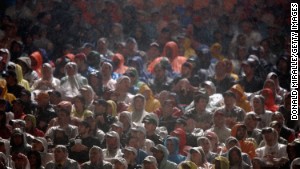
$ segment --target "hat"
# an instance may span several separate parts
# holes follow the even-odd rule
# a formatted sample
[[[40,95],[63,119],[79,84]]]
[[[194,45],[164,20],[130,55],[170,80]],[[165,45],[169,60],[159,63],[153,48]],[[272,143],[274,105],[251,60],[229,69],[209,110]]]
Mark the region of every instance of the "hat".
[[[122,122],[118,121],[115,122],[111,125],[117,127],[118,127],[123,129],[124,127]]]
[[[111,131],[107,133],[106,134],[107,137],[119,138],[119,134],[118,133],[114,131]]]
[[[145,116],[142,122],[145,123],[151,123],[157,126],[159,125],[159,120],[156,114],[152,113],[149,113],[149,114]]]
[[[248,58],[248,59],[242,62],[242,65],[248,65],[252,67],[255,67],[255,63],[256,61],[252,58]]]
[[[187,125],[186,120],[184,117],[181,117],[177,119],[176,122],[176,123],[180,124]]]
[[[72,103],[68,101],[61,101],[56,107],[61,110],[65,111],[69,113],[72,111]]]
[[[43,144],[47,143],[47,140],[43,137],[34,137],[32,141],[37,141]]]
[[[16,78],[16,76],[17,76],[15,71],[9,70],[8,71],[4,71],[2,74],[3,77],[7,77],[11,76]]]
[[[137,151],[136,148],[128,146],[129,147],[125,147],[124,150],[132,152],[136,155],[137,155]]]
[[[266,127],[262,129],[261,132],[263,134],[272,133],[274,129],[270,127]]]
[[[77,54],[76,54],[74,59],[79,59],[86,60],[86,55],[83,53],[79,53]]]
[[[155,146],[150,148],[150,150],[151,152],[158,151],[164,152],[166,150],[165,146],[162,145],[162,144],[158,144]]]
[[[31,59],[30,58],[26,56],[21,56],[23,57],[20,57],[16,60],[22,62],[26,64],[28,68],[31,68]]]
[[[155,157],[153,156],[148,156],[142,161],[144,162],[155,163],[153,164],[157,165],[157,161]]]
[[[228,90],[222,94],[224,98],[225,97],[227,96],[231,97],[236,98],[236,95],[234,94],[235,93],[230,90]]]
[[[137,125],[137,126],[132,127],[131,130],[141,132],[144,134],[146,134],[146,131],[144,127],[142,126]]]
[[[199,147],[192,147],[189,151],[190,153],[195,152],[199,153],[200,155],[201,153],[199,149]]]
[[[121,163],[124,167],[125,166],[126,169],[128,167],[128,163],[127,162],[124,158],[120,157],[112,159],[112,162],[113,164],[117,162]]]

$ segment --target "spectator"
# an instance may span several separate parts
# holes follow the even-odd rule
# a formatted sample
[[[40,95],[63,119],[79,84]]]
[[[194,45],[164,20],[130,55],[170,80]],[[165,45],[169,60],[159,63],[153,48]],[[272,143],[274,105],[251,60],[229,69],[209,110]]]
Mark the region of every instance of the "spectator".
[[[21,131],[23,130],[19,128],[15,128],[14,130],[13,128],[12,134],[10,140],[10,146],[11,146],[10,150],[10,154],[13,156],[18,154],[19,153],[27,154],[31,149],[31,147],[27,142],[27,140],[25,132]]]
[[[112,167],[113,167],[111,163],[103,160],[103,152],[101,148],[97,146],[94,146],[90,149],[89,154],[89,161],[85,162],[86,163],[81,164],[81,168],[84,169],[89,169],[93,167],[107,169],[112,169]]]
[[[43,137],[35,137],[32,141],[31,145],[32,147],[32,151],[36,151],[39,152],[41,160],[41,164],[44,168],[45,167],[47,163],[54,159],[54,158],[52,153],[48,153],[48,146],[51,147],[48,144],[47,140]]]
[[[212,166],[209,162],[208,163],[205,157],[205,154],[202,148],[200,147],[194,147],[190,149],[187,159],[193,162],[199,167],[206,169],[211,168]]]
[[[54,160],[47,163],[47,166],[46,164],[45,169],[50,169],[58,167],[59,168],[79,169],[80,168],[78,163],[74,160],[71,159],[67,156],[69,155],[68,151],[66,147],[62,145],[57,145],[54,150]]]
[[[30,168],[41,169],[43,168],[42,163],[41,156],[39,152],[37,151],[29,151],[27,155],[30,166]]]
[[[25,131],[29,134],[30,134],[35,137],[44,137],[44,132],[40,130],[37,128],[36,127],[36,120],[35,116],[31,115],[33,114],[28,114],[24,117],[24,121],[26,122],[25,129]]]
[[[265,110],[265,100],[263,96],[259,95],[255,95],[252,99],[252,108],[254,113],[259,116],[261,120],[259,122],[257,126],[260,129],[266,127],[270,124],[272,116],[273,113],[271,111]]]
[[[250,169],[251,167],[246,163],[242,160],[242,156],[241,151],[238,147],[235,146],[235,147],[230,148],[228,152],[228,157],[230,165],[230,168],[236,168],[236,167],[244,169]]]
[[[158,164],[158,169],[172,168],[176,168],[177,164],[168,160],[169,153],[166,147],[160,144],[156,145],[155,147],[151,148],[151,150],[153,154],[153,155],[156,159]]]
[[[164,144],[167,148],[169,152],[168,160],[177,164],[178,164],[185,160],[185,156],[179,154],[179,139],[177,137],[173,137],[172,136],[168,137],[165,141]]]
[[[109,131],[111,132],[106,133],[106,148],[103,150],[104,160],[110,161],[114,159],[115,158],[121,157],[122,155],[121,147],[120,138],[117,132],[113,131]],[[127,165],[126,166],[127,168]]]

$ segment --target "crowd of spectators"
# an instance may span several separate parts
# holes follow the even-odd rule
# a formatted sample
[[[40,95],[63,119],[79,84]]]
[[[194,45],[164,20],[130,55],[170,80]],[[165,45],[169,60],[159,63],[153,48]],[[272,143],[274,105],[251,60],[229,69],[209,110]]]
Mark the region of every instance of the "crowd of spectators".
[[[114,0],[1,0],[0,5],[0,169],[140,169],[248,169],[279,168],[283,169],[300,167],[300,121],[291,121],[290,66],[290,0]]]

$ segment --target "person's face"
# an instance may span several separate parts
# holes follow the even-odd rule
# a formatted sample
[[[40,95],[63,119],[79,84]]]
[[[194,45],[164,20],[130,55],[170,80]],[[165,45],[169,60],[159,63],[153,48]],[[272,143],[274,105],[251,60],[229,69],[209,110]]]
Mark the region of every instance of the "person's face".
[[[173,107],[173,104],[169,102],[165,103],[167,104],[162,105],[163,116],[164,115],[171,115]]]
[[[200,153],[193,151],[191,153],[191,161],[195,163],[196,164],[202,164],[202,162],[201,158],[202,158]]]
[[[246,64],[242,66],[243,70],[246,75],[246,76],[252,73],[252,69],[250,65]]]
[[[215,69],[215,73],[217,76],[221,76],[225,74],[226,74],[226,69],[225,64],[222,64],[220,63],[216,65]]]
[[[44,66],[42,68],[42,75],[44,79],[48,79],[52,77],[52,69],[48,67]]]
[[[225,117],[223,115],[217,114],[215,115],[214,116],[213,121],[216,126],[223,126],[225,123]]]
[[[145,161],[144,163],[143,161],[143,169],[157,169],[157,167],[155,166],[156,165],[150,162]]]
[[[156,66],[154,70],[154,75],[156,79],[161,79],[165,77],[165,70],[159,66]]]
[[[155,150],[154,152],[153,150],[153,155],[157,160],[158,162],[162,161],[164,157],[164,153],[163,152],[159,150]]]
[[[32,154],[32,155],[29,156],[28,159],[31,166],[35,166],[37,162],[37,157],[36,156]]]
[[[135,110],[140,111],[144,109],[144,100],[141,98],[135,98],[134,102],[134,106]]]
[[[92,149],[89,154],[89,157],[92,164],[97,163],[101,161],[102,161],[102,157],[99,151],[95,149]]]
[[[133,147],[137,149],[139,148],[139,143],[137,137],[134,137],[132,136],[129,141],[128,143],[128,147],[129,146]]]
[[[39,152],[43,152],[44,151],[44,147],[42,143],[36,140],[33,140],[31,146],[32,144],[32,150],[38,151]]]
[[[63,110],[59,110],[58,113],[58,120],[62,122],[62,123],[66,123],[65,122],[67,123],[68,119],[68,117],[67,113]]]
[[[271,132],[267,133],[266,133],[263,135],[265,139],[266,143],[266,145],[272,146],[275,139],[274,134]]]
[[[235,103],[235,98],[230,96],[225,96],[224,98],[224,102],[225,106],[233,106]]]
[[[66,68],[66,72],[68,76],[72,76],[75,75],[76,71],[75,73],[75,68],[74,68],[70,65],[69,64]]]
[[[241,160],[241,158],[238,153],[237,151],[232,151],[230,155],[230,163],[234,164],[238,164]]]
[[[27,129],[31,129],[33,126],[33,124],[31,120],[29,120],[31,119],[27,117],[23,120],[25,120],[25,128]]]
[[[147,133],[150,132],[152,133],[153,132],[156,130],[156,125],[152,124],[154,123],[145,122],[144,125],[145,128]]]
[[[195,104],[196,110],[203,111],[204,111],[207,105],[207,100],[200,98],[196,104],[196,106]]]
[[[78,111],[83,111],[84,107],[84,105],[81,101],[80,99],[75,99],[74,102],[75,109]]]
[[[104,63],[101,68],[101,70],[102,74],[106,75],[111,74],[111,68],[108,64]]]
[[[136,157],[134,153],[130,151],[126,150],[124,150],[124,157],[128,163],[135,160]]]
[[[58,148],[59,149],[55,149],[54,152],[54,158],[56,162],[61,162],[65,160],[67,158],[68,154],[62,150]]]
[[[191,73],[191,69],[185,66],[182,66],[181,71],[182,76],[184,77],[188,77],[190,74]]]
[[[117,132],[120,136],[122,134],[123,130],[121,127],[118,127],[114,125],[112,125],[111,128],[111,130]]]
[[[175,149],[174,144],[172,140],[168,140],[167,143],[167,145],[166,146],[169,152],[170,153],[174,153],[175,151]]]
[[[239,140],[241,140],[245,137],[246,133],[246,129],[242,127],[238,127],[236,135],[236,138]]]
[[[14,136],[13,137],[13,141],[15,145],[19,145],[23,144],[23,136],[19,134],[18,134]]]
[[[107,136],[109,137],[106,137],[106,142],[108,150],[109,149],[113,149],[117,148],[118,144],[117,143],[117,138],[111,137]]]
[[[20,103],[15,102],[13,105],[13,112],[17,113],[21,113],[23,110],[23,105]]]
[[[81,123],[78,127],[78,131],[79,135],[83,135],[89,132],[89,128],[82,124]]]
[[[112,168],[117,169],[125,169],[126,168],[121,162],[117,161],[113,164],[114,167]]]
[[[201,146],[206,154],[207,153],[210,151],[211,144],[210,146],[209,140],[204,140],[200,142],[199,146]]]
[[[261,102],[259,98],[254,98],[253,101],[253,106],[254,112],[261,112],[263,110],[263,106],[264,106]]]
[[[94,103],[94,112],[97,113],[105,113],[106,111],[106,107],[101,104],[96,103],[95,105]]]
[[[244,121],[244,122],[247,127],[248,129],[248,127],[252,129],[254,129],[257,125],[257,120],[256,120],[252,117],[251,116],[247,116]]]

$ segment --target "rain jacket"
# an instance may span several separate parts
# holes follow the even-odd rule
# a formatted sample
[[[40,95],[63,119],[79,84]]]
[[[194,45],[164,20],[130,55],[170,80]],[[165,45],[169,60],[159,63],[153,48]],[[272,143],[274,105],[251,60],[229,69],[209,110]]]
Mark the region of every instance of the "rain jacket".
[[[125,59],[123,55],[119,53],[116,53],[112,58],[113,63],[117,64],[113,66],[115,66],[115,71],[113,71],[120,74],[124,74],[128,68],[128,67],[124,65],[125,63]]]
[[[30,91],[30,86],[28,81],[23,78],[23,76],[22,67],[20,65],[16,64],[15,66],[15,70],[17,77],[18,84],[24,87],[25,89]]]
[[[150,74],[147,72],[146,71],[144,67],[144,63],[141,57],[139,56],[134,56],[133,58],[129,59],[128,63],[130,66],[134,66],[138,72],[138,74],[139,80],[144,81],[142,82],[148,83],[149,77],[150,79]]]
[[[54,158],[53,154],[49,153],[48,152],[48,144],[47,140],[43,137],[36,137],[35,139],[39,140],[39,142],[41,142],[43,146],[43,151],[41,152],[39,152],[41,156],[42,162],[42,166],[44,166],[45,167],[47,163],[53,160],[54,160]]]
[[[247,96],[246,96],[244,91],[240,84],[234,84],[236,85],[232,86],[230,90],[238,92],[241,97],[240,98],[236,100],[236,105],[240,107],[246,111],[244,112],[250,112],[251,110],[251,106],[248,100],[247,101]]]
[[[173,71],[177,73],[180,73],[181,71],[182,64],[186,62],[187,58],[186,58],[182,56],[178,56],[178,47],[176,43],[172,41],[168,41],[165,46],[161,57],[156,58],[153,62],[150,63],[148,67],[148,71],[152,73],[154,70],[155,65],[159,63],[162,59],[162,58],[166,56],[166,50],[167,48],[171,48],[172,52],[172,57],[170,58],[168,58],[171,64]]]
[[[186,132],[181,128],[176,128],[175,130],[170,133],[172,134],[170,135],[175,136],[179,138],[179,153],[182,155],[186,155],[186,152],[183,150],[187,149],[186,146]]]
[[[169,154],[168,159],[168,160],[176,163],[177,164],[178,164],[185,160],[187,158],[184,156],[179,154],[179,139],[176,137],[171,137],[173,136],[169,137],[165,140],[164,144],[167,148],[167,141],[171,140],[173,143],[174,149],[175,149],[173,153]]]
[[[227,158],[222,156],[217,156],[214,161],[215,161],[214,163],[216,163],[216,161],[220,161],[219,162],[220,164],[220,168],[218,168],[215,166],[214,165],[214,169],[229,169],[229,162]]]
[[[240,147],[242,152],[247,153],[252,160],[255,156],[255,144],[253,142],[245,140],[246,138],[246,133],[244,137],[242,140],[239,140]],[[231,136],[236,137],[237,131],[237,130],[240,126],[241,128],[243,124],[237,123],[239,124],[234,125],[232,129],[231,130]]]
[[[11,155],[17,154],[19,153],[26,154],[31,150],[31,146],[27,143],[26,134],[19,128],[15,128],[12,132],[12,134],[10,140],[11,150],[10,148]],[[22,137],[22,143],[20,145],[16,145],[13,140],[13,136],[14,137],[18,135],[21,135]]]
[[[6,80],[2,79],[0,79],[0,88],[2,91],[0,93],[0,98],[2,98],[9,102],[11,106],[13,100],[17,99],[16,98],[13,94],[9,93],[8,92],[6,82]]]
[[[41,77],[41,73],[42,75],[41,71],[43,62],[43,58],[40,52],[38,51],[33,52],[30,56],[32,60],[33,58],[36,62],[36,65],[35,66],[31,66],[31,68],[37,72],[39,77]]]
[[[160,100],[155,99],[152,91],[148,85],[145,84],[141,86],[139,92],[140,93],[144,95],[145,92],[149,92],[150,94],[149,93],[149,98],[147,99],[146,100],[145,110],[148,112],[153,112],[159,108],[161,107],[161,105],[159,101]]]
[[[117,111],[117,104],[112,100],[108,100],[106,101],[111,107],[111,111],[112,111],[110,115],[114,117],[116,117],[118,112]]]
[[[268,88],[264,88],[261,92],[261,93],[269,96],[266,98],[265,99],[265,106],[266,110],[269,110],[273,112],[277,111],[279,108],[279,106],[275,104],[275,100],[273,96],[274,96],[272,90]]]
[[[36,118],[35,116],[31,114],[27,114],[24,118],[24,120],[27,119],[31,121],[32,122],[32,126],[31,129],[27,130],[26,128],[26,132],[36,137],[38,136],[40,137],[44,137],[44,132],[43,132],[40,130],[36,128]]]
[[[142,121],[147,114],[148,116],[148,112],[145,109],[141,112],[137,112],[134,107],[134,104],[136,103],[134,103],[137,97],[140,97],[142,96],[143,99],[144,97],[144,102],[145,100],[144,95],[143,97],[142,95],[138,94],[134,96],[132,103],[130,107],[132,109],[131,113],[132,111],[132,122],[139,123],[140,123],[141,125]]]
[[[155,147],[158,149],[163,152],[164,156],[162,161],[158,164],[158,169],[176,169],[177,167],[176,163],[172,162],[168,160],[169,153],[166,147],[160,144],[159,144]]]

